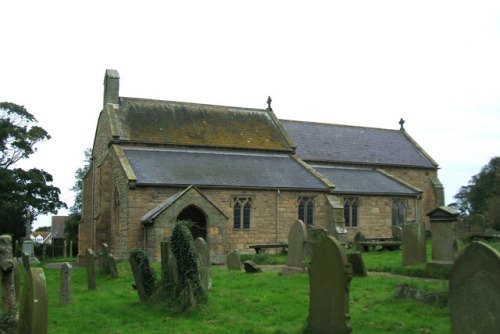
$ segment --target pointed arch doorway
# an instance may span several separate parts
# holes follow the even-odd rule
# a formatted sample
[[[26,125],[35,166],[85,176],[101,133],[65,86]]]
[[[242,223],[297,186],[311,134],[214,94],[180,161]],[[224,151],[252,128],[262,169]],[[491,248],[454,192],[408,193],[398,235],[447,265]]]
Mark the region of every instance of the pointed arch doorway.
[[[207,226],[206,215],[202,210],[197,207],[193,205],[189,205],[180,212],[177,218],[177,221],[189,221],[193,224],[190,227],[191,233],[194,240],[199,237],[204,238],[202,239],[207,240]]]

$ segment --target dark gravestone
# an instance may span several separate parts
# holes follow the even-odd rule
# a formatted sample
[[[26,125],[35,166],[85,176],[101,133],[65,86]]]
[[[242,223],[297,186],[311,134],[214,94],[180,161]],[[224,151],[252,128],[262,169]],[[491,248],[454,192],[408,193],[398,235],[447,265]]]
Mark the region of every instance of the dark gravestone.
[[[110,276],[114,279],[119,277],[116,262],[114,257],[112,254],[108,254],[107,259]]]
[[[30,270],[30,264],[31,266],[30,257],[28,253],[22,252],[22,260],[24,268],[25,268],[25,272],[28,273]]]
[[[232,251],[228,253],[226,260],[226,264],[228,269],[231,270],[236,270],[241,271],[241,261],[239,255],[236,251]]]
[[[60,296],[59,300],[62,305],[71,303],[71,279],[72,265],[67,262],[66,262],[61,265],[60,278]]]
[[[451,316],[451,328],[453,334],[464,333],[500,333],[500,252],[485,243],[479,242],[472,242],[458,257],[452,267],[449,278],[449,304]]]
[[[312,333],[349,333],[353,330],[350,323],[349,306],[349,287],[352,276],[352,268],[349,263],[342,247],[333,237],[326,237],[314,245],[313,253],[314,255],[309,272],[310,280],[310,300],[308,320],[308,330]]]
[[[15,274],[15,266],[12,247],[12,239],[10,235],[0,235],[0,267],[2,298],[2,307],[3,313],[16,314],[16,297]]]
[[[108,257],[110,253],[109,247],[107,243],[103,243],[102,246],[100,254],[99,252],[98,260],[99,264],[100,272],[106,275],[110,273],[109,263],[108,261]]]
[[[203,288],[207,290],[211,289],[211,285],[210,262],[210,254],[208,246],[206,242],[203,238],[199,237],[194,241],[194,246],[196,251],[197,257],[198,271],[200,276],[200,280]]]
[[[426,250],[425,229],[424,225],[419,223],[405,223],[403,227],[402,237],[403,251],[403,266],[420,264],[426,262]]]
[[[129,260],[134,278],[135,286],[137,290],[140,300],[144,302],[148,301],[152,294],[155,286],[155,281],[154,274],[150,265],[149,260],[147,256],[143,251],[139,250],[135,250],[130,253]]]
[[[177,265],[176,260],[172,253],[170,241],[166,240],[161,242],[160,247],[161,245],[161,280],[162,288],[167,291],[170,291],[170,287],[177,286],[179,280],[178,276]]]
[[[315,245],[328,236],[328,234],[326,230],[322,228],[310,228],[312,227],[308,228],[308,251],[312,260],[314,257],[314,245]]]
[[[45,276],[42,268],[31,268],[28,274],[27,274],[20,306],[19,319],[17,333],[20,334],[46,334],[48,326],[48,307],[46,285]]]
[[[347,253],[347,256],[348,260],[352,267],[353,275],[356,276],[361,277],[368,276],[368,275],[361,252],[353,252],[351,253]]]
[[[95,290],[96,288],[95,266],[95,260],[93,251],[91,249],[87,249],[86,254],[86,266],[87,276],[88,290]]]
[[[262,269],[253,262],[254,261],[248,260],[244,262],[244,266],[245,272],[250,273],[258,273],[262,272]]]
[[[307,248],[307,229],[305,225],[301,220],[297,220],[291,227],[289,231],[288,238],[288,254],[287,265],[282,269],[283,274],[306,273],[305,259]]]
[[[364,246],[360,244],[357,243],[359,242],[363,242],[365,241],[365,237],[363,233],[359,231],[355,234],[354,239],[354,241],[356,250],[361,251],[365,250],[364,249]]]

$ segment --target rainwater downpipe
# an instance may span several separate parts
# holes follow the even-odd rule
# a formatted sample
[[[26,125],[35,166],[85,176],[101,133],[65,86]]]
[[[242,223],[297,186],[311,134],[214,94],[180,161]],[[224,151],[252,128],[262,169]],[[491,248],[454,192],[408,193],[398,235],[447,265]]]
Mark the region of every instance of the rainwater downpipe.
[[[278,187],[276,195],[276,242],[279,243],[279,233],[280,217],[279,213],[280,197],[280,190]]]
[[[92,225],[91,229],[92,233],[92,237],[91,241],[92,245],[91,246],[94,251],[97,248],[95,247],[96,243],[96,227],[95,206],[95,202],[94,204],[95,198],[95,189],[96,185],[95,174],[95,157],[91,157],[92,165],[92,191],[91,195],[92,215]]]

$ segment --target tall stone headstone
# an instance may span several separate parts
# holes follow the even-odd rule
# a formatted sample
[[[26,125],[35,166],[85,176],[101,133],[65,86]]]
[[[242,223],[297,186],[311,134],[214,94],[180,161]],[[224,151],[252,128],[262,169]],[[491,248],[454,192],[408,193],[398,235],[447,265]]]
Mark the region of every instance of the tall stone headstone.
[[[0,235],[0,266],[2,298],[2,307],[3,313],[16,313],[16,297],[15,274],[15,265],[13,256],[12,243],[12,239],[10,235]]]
[[[70,240],[69,247],[69,257],[72,258],[73,258],[73,242],[74,241]]]
[[[291,227],[289,231],[288,238],[288,254],[287,265],[282,269],[283,274],[305,273],[306,269],[305,260],[307,248],[307,241],[308,239],[307,228],[301,220],[297,220]]]
[[[60,304],[64,305],[65,304],[69,304],[71,301],[71,277],[72,267],[70,263],[66,262],[65,262],[61,265],[60,278],[60,293],[59,297]]]
[[[403,255],[403,266],[420,264],[427,262],[426,255],[426,247],[425,228],[423,224],[416,222],[412,223],[405,223],[403,227],[402,233]]]
[[[95,264],[95,260],[93,251],[91,249],[87,249],[86,254],[86,264],[87,276],[88,290],[94,290],[96,289],[96,285]]]
[[[449,305],[451,316],[451,328],[453,334],[466,333],[500,333],[500,252],[485,243],[479,242],[472,242],[458,257],[454,263],[449,275]]]
[[[313,258],[309,272],[310,282],[310,299],[308,321],[308,330],[313,333],[349,333],[353,330],[350,323],[349,306],[349,288],[352,277],[352,268],[340,243],[331,237],[327,237],[314,244],[313,248]]]
[[[17,334],[46,334],[48,329],[48,305],[46,285],[45,276],[42,268],[30,268],[29,272],[26,277],[20,307]]]
[[[457,251],[458,246],[457,244],[456,227],[459,211],[453,209],[448,207],[439,207],[428,213],[431,224],[432,240],[432,261],[446,264],[454,261]]]
[[[110,277],[115,279],[119,277],[116,263],[115,259],[113,255],[114,254],[108,254],[107,259]]]
[[[228,269],[231,270],[236,270],[241,271],[242,267],[242,266],[239,254],[235,251],[232,251],[228,253],[226,260],[226,264]]]
[[[315,245],[328,236],[328,231],[322,228],[317,228],[311,227],[309,228],[308,229],[308,248],[307,246],[309,256],[310,256],[312,260],[314,257],[314,253]]]
[[[110,254],[110,250],[108,244],[106,243],[102,243],[101,252],[99,253],[98,260],[99,264],[100,272],[106,275],[110,273],[110,271],[108,259],[108,255]]]
[[[353,252],[351,253],[347,253],[347,258],[352,267],[353,275],[353,276],[357,276],[362,277],[368,276],[368,274],[361,252]]]
[[[209,248],[206,242],[203,238],[199,237],[194,241],[194,246],[196,251],[198,264],[198,271],[200,276],[200,280],[204,289],[206,290],[211,289],[212,282],[211,282],[210,259],[210,253]]]
[[[40,261],[35,257],[34,252],[34,244],[32,240],[28,238],[24,240],[22,244],[22,253],[24,253],[28,255],[30,263],[35,264],[39,263]]]

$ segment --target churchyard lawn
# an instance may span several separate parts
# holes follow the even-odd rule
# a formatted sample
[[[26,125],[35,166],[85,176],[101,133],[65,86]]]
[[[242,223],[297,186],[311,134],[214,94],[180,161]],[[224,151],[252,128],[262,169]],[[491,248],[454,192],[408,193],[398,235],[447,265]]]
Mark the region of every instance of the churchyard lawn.
[[[95,291],[88,291],[85,268],[74,267],[72,275],[72,302],[68,305],[59,305],[59,270],[45,269],[49,302],[49,333],[163,333],[167,332],[178,333],[301,333],[306,324],[309,304],[309,282],[308,275],[283,276],[277,271],[271,271],[258,274],[249,274],[227,270],[223,267],[212,267],[212,277],[213,287],[209,294],[209,303],[195,311],[184,314],[179,314],[163,305],[153,305],[140,303],[137,293],[132,287],[133,280],[129,263],[124,261],[118,263],[119,278],[114,280],[103,276],[97,278]],[[394,294],[396,285],[406,283],[421,289],[443,291],[447,290],[447,283],[440,281],[424,281],[372,275],[373,276],[352,279],[350,293],[350,312],[354,333],[450,333],[450,320],[448,308],[427,305],[414,301],[395,299]],[[157,275],[160,268],[155,263]]]

